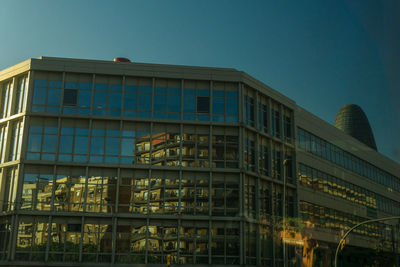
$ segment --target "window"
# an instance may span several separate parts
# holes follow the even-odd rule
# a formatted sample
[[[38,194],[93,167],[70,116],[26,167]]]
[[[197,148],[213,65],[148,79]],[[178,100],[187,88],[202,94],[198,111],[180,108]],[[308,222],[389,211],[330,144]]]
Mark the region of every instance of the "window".
[[[209,113],[209,108],[210,106],[209,101],[209,97],[204,97],[198,96],[197,99],[197,113]]]
[[[275,104],[275,107],[271,108],[271,125],[272,135],[278,138],[282,137],[281,136],[280,121],[280,117],[279,106],[278,108]]]
[[[183,118],[185,120],[191,120],[210,121],[210,95],[209,82],[203,81],[185,81],[183,105],[183,113],[184,111]]]
[[[9,112],[11,104],[10,102],[11,96],[13,90],[12,85],[13,87],[13,80],[10,80],[6,82],[0,87],[1,91],[0,100],[0,118],[6,118],[8,115],[9,117]]]
[[[15,121],[10,124],[11,130],[11,135],[10,146],[9,150],[8,161],[18,160],[20,157],[21,144],[22,140],[23,125],[22,121]]]
[[[244,141],[244,166],[246,170],[252,171],[256,171],[255,160],[255,141],[251,140],[255,137],[250,136],[252,137],[246,137]]]
[[[283,132],[284,141],[289,142],[291,142],[292,136],[292,125],[291,112],[287,110],[284,111],[283,121],[284,119]]]
[[[80,120],[75,120],[63,119],[61,123],[61,132],[59,144],[59,161],[87,162],[88,142],[89,128],[88,121]]]
[[[259,147],[259,169],[261,174],[268,176],[269,174],[269,163],[270,159],[269,152],[266,140],[263,140],[263,144],[260,144]]]
[[[10,211],[15,209],[16,207],[16,195],[18,180],[18,172],[17,168],[13,167],[15,168],[5,168],[2,170],[6,173],[4,173],[5,182],[4,184],[5,188],[2,193],[4,195],[0,196],[3,201],[2,202],[2,211]]]
[[[26,94],[28,86],[28,80],[27,75],[24,75],[20,77],[19,76],[18,81],[17,88],[15,98],[16,98],[15,103],[15,105],[13,109],[13,114],[17,114],[22,112],[25,110],[26,100]]]
[[[259,130],[260,130],[266,133],[268,132],[268,110],[267,105],[261,102],[259,102],[258,105],[258,120],[259,120],[258,124]]]
[[[75,89],[64,89],[64,93],[63,104],[66,106],[75,106],[77,103],[77,90]]]
[[[23,192],[21,198],[22,200],[20,208],[24,210],[44,210],[49,211],[51,208],[51,200],[53,185],[53,168],[45,166],[38,166],[34,167],[27,165],[24,171],[24,177]]]
[[[30,124],[28,144],[27,159],[30,160],[55,160],[55,156],[57,140],[57,135],[58,123],[56,119],[39,119],[33,118]]]
[[[35,72],[35,77],[33,93],[32,106],[32,112],[38,112],[59,113],[62,91],[62,73],[40,72]],[[72,87],[68,89],[73,89]]]
[[[246,124],[250,126],[254,126],[255,121],[254,104],[254,98],[248,95],[244,95],[244,108],[243,106],[244,114],[244,119]]]
[[[108,163],[118,163],[118,156],[120,153],[120,124],[116,122],[112,121],[94,121],[93,124],[91,138],[90,158],[90,162],[101,163],[103,162]]]
[[[272,152],[272,177],[277,179],[281,180],[282,176],[281,177],[282,163],[282,154],[281,149],[279,144],[273,143]]]

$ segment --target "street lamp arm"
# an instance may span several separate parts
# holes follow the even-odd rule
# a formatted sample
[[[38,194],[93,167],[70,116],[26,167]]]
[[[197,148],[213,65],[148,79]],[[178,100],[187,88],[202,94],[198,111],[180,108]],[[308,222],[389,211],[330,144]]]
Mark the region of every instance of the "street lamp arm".
[[[376,219],[367,220],[359,223],[349,229],[343,236],[340,240],[338,245],[336,249],[335,256],[334,266],[337,267],[337,258],[339,249],[341,245],[347,237],[353,230],[362,225],[367,223],[383,221],[388,220],[396,219],[400,219],[400,216],[391,216],[393,217],[388,217]]]

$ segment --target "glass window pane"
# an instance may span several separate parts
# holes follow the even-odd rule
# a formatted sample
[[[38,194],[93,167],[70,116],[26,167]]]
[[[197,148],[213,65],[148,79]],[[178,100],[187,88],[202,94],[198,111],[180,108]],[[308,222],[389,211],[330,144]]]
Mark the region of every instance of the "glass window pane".
[[[166,95],[155,95],[154,98],[154,110],[157,111],[166,111],[167,98]]]
[[[76,105],[77,101],[77,90],[73,89],[64,89],[64,95],[63,104],[66,105]]]
[[[169,95],[168,98],[168,111],[171,112],[180,112],[181,110],[181,96],[173,96]]]
[[[125,86],[125,92],[132,92],[136,93],[137,91],[137,86],[134,86],[129,85]]]
[[[196,106],[195,97],[191,96],[184,96],[183,107],[183,111],[186,112],[195,113],[196,111]]]
[[[181,93],[181,89],[179,88],[169,88],[168,90],[168,94],[171,95],[179,95],[180,97]]]
[[[107,90],[108,86],[107,84],[95,84],[95,90]]]
[[[92,84],[90,83],[85,82],[81,82],[80,85],[80,89],[89,90],[91,90],[92,86]]]
[[[28,151],[33,152],[40,152],[41,144],[41,135],[35,134],[30,134],[29,137],[28,147]]]
[[[133,139],[122,139],[121,148],[121,155],[124,156],[133,156],[134,154],[134,143]]]
[[[90,153],[93,154],[104,154],[104,137],[92,137],[91,140],[91,149]]]
[[[65,88],[76,89],[78,88],[78,83],[76,82],[65,82]]]
[[[49,89],[48,92],[48,99],[47,104],[50,105],[58,106],[60,105],[61,91],[60,89]]]
[[[46,98],[46,88],[36,88],[34,89],[33,104],[45,104]]]
[[[111,155],[118,155],[119,153],[119,138],[107,138],[106,141],[106,154]]]
[[[47,81],[45,80],[35,80],[34,85],[36,87],[46,87],[47,85]]]
[[[137,96],[136,94],[126,93],[124,97],[124,107],[125,109],[136,110],[137,108]]]
[[[56,145],[57,137],[56,135],[44,135],[43,142],[43,146],[42,151],[45,152],[50,152],[54,153],[56,149]]]
[[[107,104],[107,92],[100,91],[96,91],[95,93],[94,100],[94,107],[97,108],[105,108]]]
[[[88,137],[84,136],[76,136],[75,138],[75,142],[74,153],[77,154],[87,154],[88,148]]]
[[[232,99],[228,98],[227,100],[226,98],[227,103],[226,106],[226,110],[227,114],[234,115],[238,115],[238,100],[236,99]]]
[[[139,110],[151,110],[152,106],[152,95],[146,94],[140,94],[139,97]]]
[[[220,90],[213,90],[213,97],[224,97],[224,91]]]
[[[121,100],[122,94],[119,92],[110,92],[110,98],[109,102],[110,104],[110,108],[115,109],[121,109]]]
[[[62,153],[72,153],[73,141],[73,136],[61,136],[60,138],[59,151]]]
[[[200,89],[197,91],[197,95],[200,96],[210,96],[210,91],[208,89],[204,90],[205,89],[201,90]]]
[[[214,98],[213,101],[213,114],[224,114],[224,98]]]
[[[79,91],[78,102],[78,106],[81,107],[90,107],[91,103],[91,92],[89,91],[85,91],[81,90]]]

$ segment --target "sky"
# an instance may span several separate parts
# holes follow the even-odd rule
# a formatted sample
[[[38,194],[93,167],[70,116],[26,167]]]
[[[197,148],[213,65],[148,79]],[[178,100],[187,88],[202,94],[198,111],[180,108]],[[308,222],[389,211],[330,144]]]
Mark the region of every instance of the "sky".
[[[11,0],[2,0],[0,8],[0,70],[30,58],[45,56],[111,60],[115,57],[126,57],[137,62],[235,68],[245,72],[292,99],[300,106],[333,125],[338,110],[344,105],[351,103],[361,106],[368,118],[375,137],[379,152],[396,161],[400,162],[400,50],[400,2],[396,0],[377,1],[373,0],[327,0],[281,1],[247,0],[189,1],[185,0],[157,1],[135,1],[71,0],[67,1],[37,0],[33,1]]]

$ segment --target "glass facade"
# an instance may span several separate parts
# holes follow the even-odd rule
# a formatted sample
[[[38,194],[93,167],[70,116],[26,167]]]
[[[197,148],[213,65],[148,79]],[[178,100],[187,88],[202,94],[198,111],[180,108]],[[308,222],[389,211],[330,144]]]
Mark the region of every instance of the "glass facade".
[[[351,202],[362,205],[367,207],[367,211],[370,215],[370,217],[376,218],[377,214],[376,211],[379,210],[394,215],[400,215],[400,203],[359,186],[355,185],[344,180],[320,171],[316,169],[300,163],[299,165],[298,174],[299,183],[304,186],[313,189],[313,190],[323,192],[332,196],[339,197]]]
[[[297,138],[299,147],[309,152],[327,160],[344,168],[350,170],[375,182],[397,191],[400,192],[400,179],[377,167],[368,162],[363,160],[340,148],[316,136],[311,133],[300,128],[298,128]]]
[[[234,79],[206,78],[189,74],[190,79],[156,73],[136,75],[95,73],[63,72],[34,70],[0,82],[0,237],[0,262],[17,263],[90,265],[97,264],[155,264],[210,265],[283,266],[286,257],[287,266],[299,266],[309,229],[341,231],[367,217],[375,218],[380,211],[399,215],[398,202],[305,165],[296,163],[294,112],[295,104],[267,95],[264,90]],[[307,151],[328,159],[347,168],[346,158],[358,162],[352,168],[360,169],[364,176],[374,175],[396,190],[392,177],[317,137],[299,128],[298,145]],[[299,188],[321,192],[367,208],[367,215],[359,217],[298,199]],[[371,224],[357,231],[358,236],[386,238],[383,224]]]
[[[310,202],[300,201],[300,215],[301,217],[309,228],[324,228],[334,232],[339,231],[337,232],[348,230],[353,226],[359,223],[367,220],[367,218],[356,216],[350,213],[343,212],[339,210],[329,208],[311,203]],[[389,240],[389,236],[386,229],[387,225],[383,223],[375,223],[369,223],[361,226],[353,231],[355,234],[367,236],[377,239],[378,238],[384,238]]]
[[[220,82],[215,82],[211,88],[210,82],[185,80],[183,88],[181,80],[163,79],[153,79],[128,77],[124,79],[120,77],[95,75],[95,76],[80,74],[67,73],[63,81],[62,75],[55,73],[38,73],[34,83],[34,89],[31,112],[42,112],[116,117],[137,118],[147,118],[177,120],[193,120],[238,123],[238,83]]]
[[[188,80],[35,71],[29,92],[28,74],[2,84],[4,114],[12,115],[24,112],[27,105],[30,113],[26,119],[15,119],[2,126],[0,138],[10,140],[9,145],[2,142],[3,162],[20,160],[22,150],[23,170],[19,164],[1,170],[7,193],[2,193],[2,212],[16,210],[39,215],[21,216],[14,223],[17,230],[13,254],[8,254],[8,245],[2,242],[0,251],[2,259],[39,262],[128,263],[225,264],[230,265],[268,263],[283,260],[282,249],[274,254],[263,250],[257,244],[262,241],[264,249],[282,246],[279,234],[282,228],[273,228],[274,222],[282,222],[282,187],[265,178],[282,180],[282,159],[291,148],[280,142],[292,142],[290,135],[272,135],[269,98],[263,96],[262,119],[257,120],[257,99],[249,99],[248,112],[254,128],[241,135],[239,124],[239,83],[218,81]],[[295,190],[293,186],[288,190],[288,215],[295,217]],[[8,239],[12,224],[5,218],[1,223],[0,234]],[[241,171],[242,165],[253,174],[244,176]],[[16,100],[13,109],[8,102],[13,96]],[[246,88],[249,94],[258,95],[254,89]],[[26,140],[26,147],[21,150],[22,140]],[[272,143],[272,136],[280,138]],[[240,144],[246,144],[242,153]],[[242,213],[247,215],[240,220]]]

